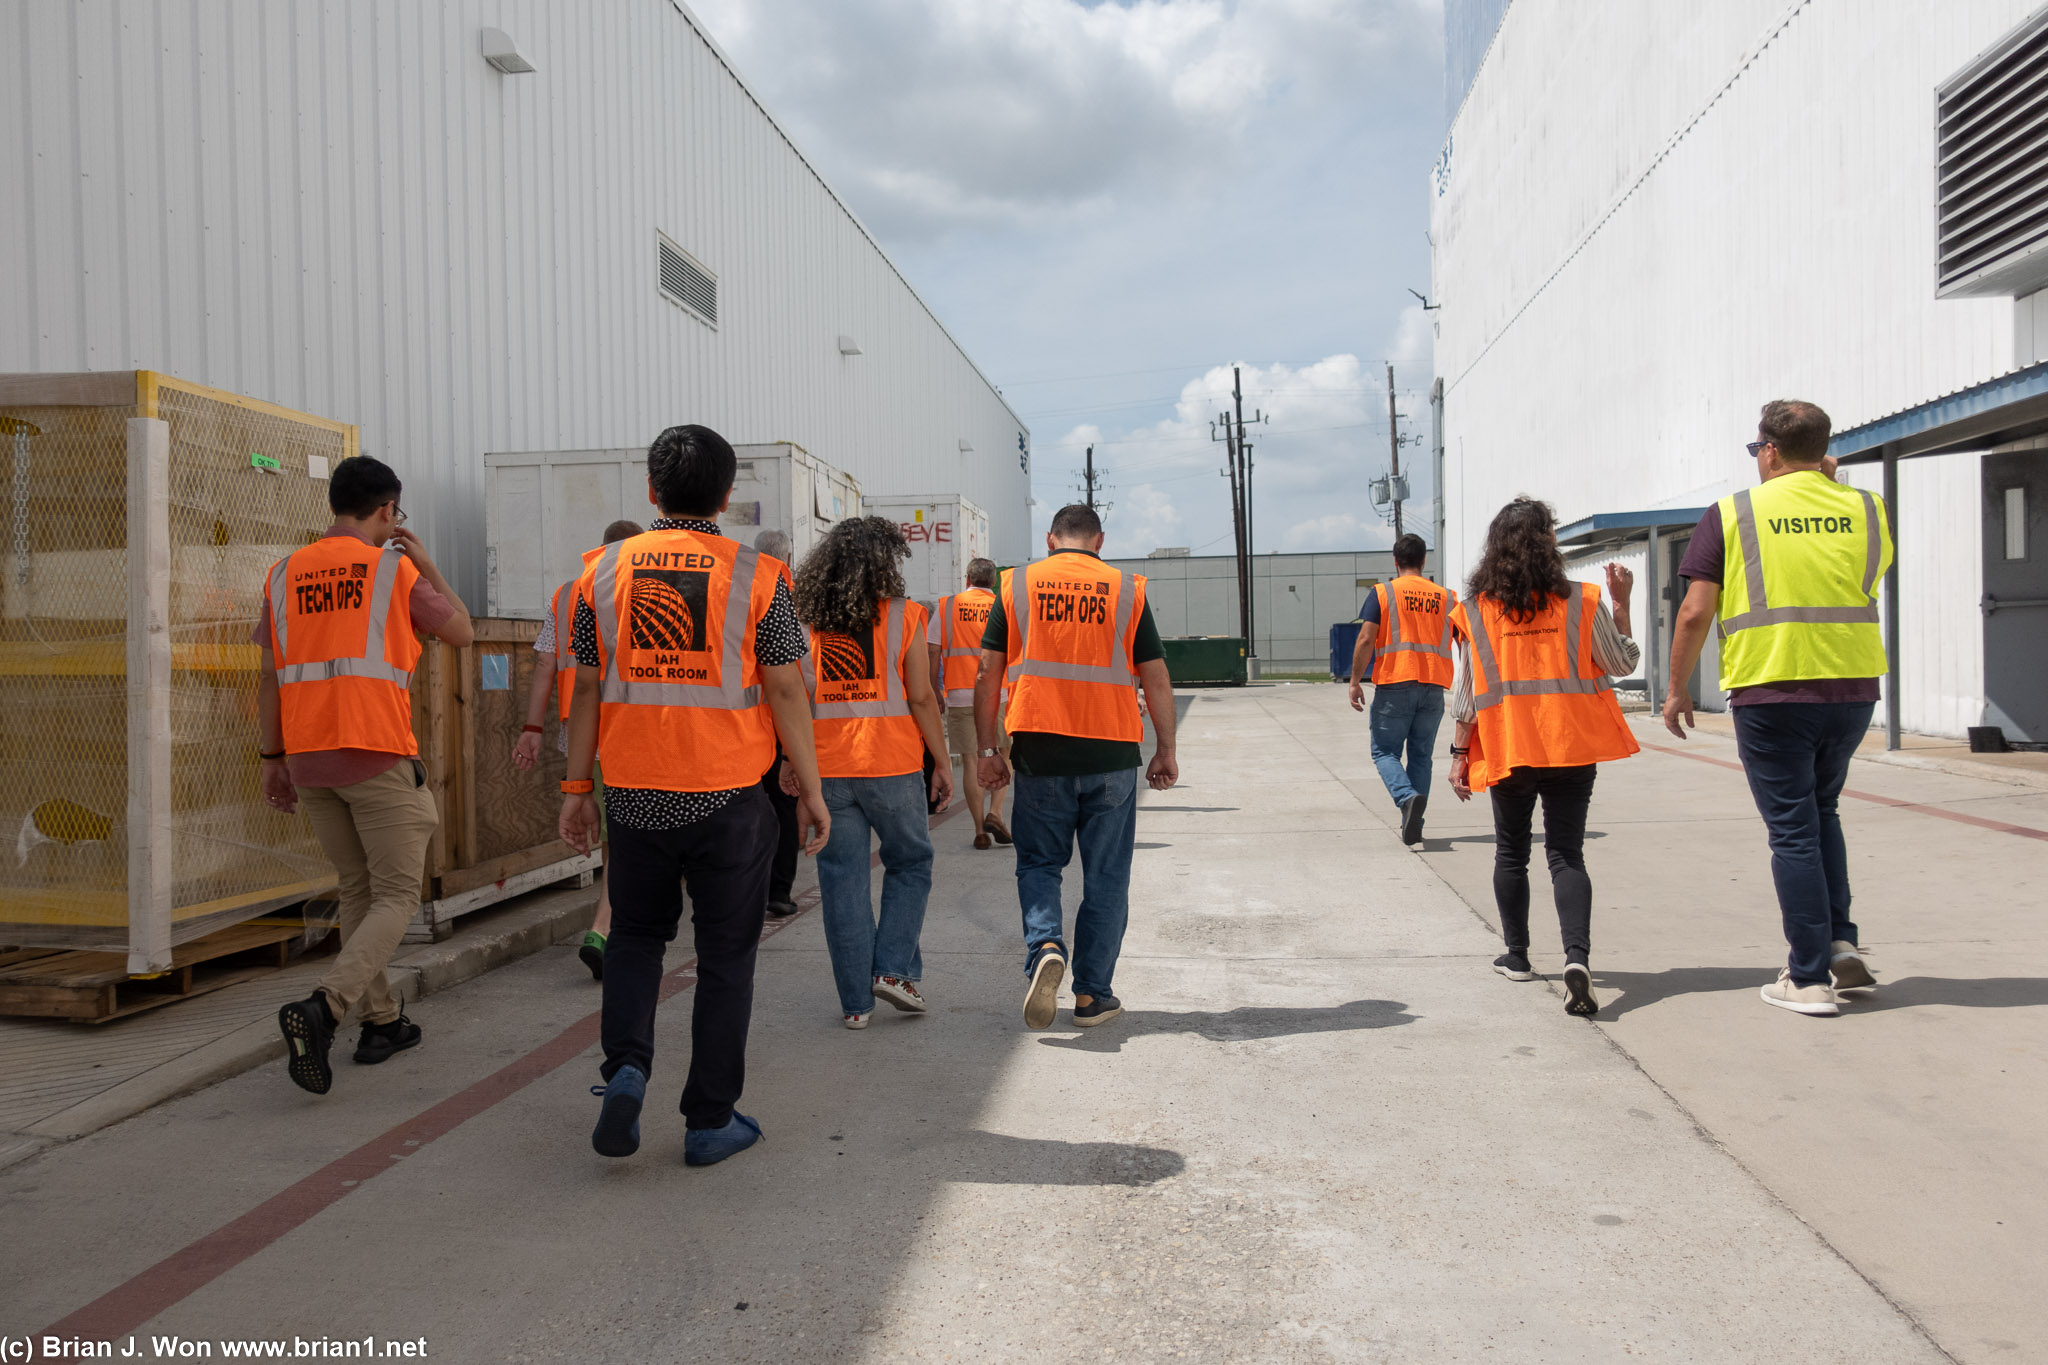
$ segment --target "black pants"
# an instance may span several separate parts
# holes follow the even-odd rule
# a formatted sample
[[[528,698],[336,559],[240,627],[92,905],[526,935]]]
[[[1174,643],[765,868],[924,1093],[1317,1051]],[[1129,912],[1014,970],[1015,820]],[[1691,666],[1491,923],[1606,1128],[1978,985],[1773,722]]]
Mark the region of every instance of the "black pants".
[[[757,951],[763,926],[777,823],[766,797],[752,788],[709,817],[679,830],[641,831],[610,822],[611,858],[607,868],[613,909],[612,931],[606,944],[601,1027],[605,1058],[601,1073],[606,1080],[629,1063],[651,1076],[656,1010],[660,995],[665,947],[678,933],[686,883],[698,966],[692,1018],[692,1055],[680,1107],[690,1129],[725,1127],[743,1090]]]
[[[1596,774],[1596,765],[1554,768],[1519,767],[1490,789],[1496,833],[1494,888],[1505,947],[1514,952],[1528,952],[1530,889],[1528,872],[1535,806],[1541,801],[1547,858],[1567,962],[1587,963],[1590,949],[1591,885],[1584,866],[1583,849],[1586,821]]]
[[[778,760],[763,779],[761,785],[773,809],[779,825],[779,837],[775,846],[769,883],[768,898],[770,902],[787,902],[791,900],[798,863],[799,846],[797,813],[798,799],[783,793],[779,782],[780,756],[778,751]]]

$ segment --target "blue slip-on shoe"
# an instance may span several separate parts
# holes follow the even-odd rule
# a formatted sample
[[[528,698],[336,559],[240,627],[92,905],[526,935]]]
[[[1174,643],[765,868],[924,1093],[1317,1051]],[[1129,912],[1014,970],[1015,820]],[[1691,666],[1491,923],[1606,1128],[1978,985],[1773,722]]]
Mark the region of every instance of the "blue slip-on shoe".
[[[590,1093],[604,1097],[599,1118],[592,1135],[592,1147],[598,1154],[615,1158],[629,1156],[636,1152],[640,1143],[639,1118],[643,1106],[647,1077],[636,1067],[628,1064],[620,1067],[605,1086],[592,1086]]]
[[[691,1129],[687,1131],[685,1143],[685,1165],[704,1166],[718,1163],[750,1147],[762,1138],[762,1130],[757,1121],[735,1111],[726,1126],[715,1129]]]

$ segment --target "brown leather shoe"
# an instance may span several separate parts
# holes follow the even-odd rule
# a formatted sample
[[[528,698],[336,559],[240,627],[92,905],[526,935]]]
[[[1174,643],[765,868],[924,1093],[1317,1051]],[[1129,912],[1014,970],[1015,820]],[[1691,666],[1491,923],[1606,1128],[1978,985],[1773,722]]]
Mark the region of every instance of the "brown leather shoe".
[[[985,827],[978,830],[973,839],[973,847],[978,850],[986,850],[991,848],[993,844],[990,834]]]
[[[984,820],[984,827],[995,843],[1007,846],[1012,844],[1012,836],[1004,823],[992,813]]]

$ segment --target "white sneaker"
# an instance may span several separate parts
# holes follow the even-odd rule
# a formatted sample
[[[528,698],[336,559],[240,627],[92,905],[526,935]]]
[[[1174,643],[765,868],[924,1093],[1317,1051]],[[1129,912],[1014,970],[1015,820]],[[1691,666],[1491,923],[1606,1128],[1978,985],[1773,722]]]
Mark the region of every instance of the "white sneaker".
[[[1831,971],[1836,991],[1856,989],[1874,989],[1877,983],[1856,945],[1845,941],[1833,941],[1832,946]]]
[[[926,1002],[917,989],[916,984],[908,979],[891,976],[877,976],[873,978],[872,991],[875,996],[889,1003],[900,1012],[923,1013],[927,1010]]]
[[[855,1013],[847,1013],[843,1015],[843,1023],[846,1028],[852,1030],[866,1029],[873,1011]]]
[[[1761,995],[1765,1002],[1781,1008],[1812,1016],[1837,1016],[1839,1011],[1834,991],[1827,985],[1796,986],[1792,983],[1788,969],[1781,969],[1778,980],[1761,988]]]

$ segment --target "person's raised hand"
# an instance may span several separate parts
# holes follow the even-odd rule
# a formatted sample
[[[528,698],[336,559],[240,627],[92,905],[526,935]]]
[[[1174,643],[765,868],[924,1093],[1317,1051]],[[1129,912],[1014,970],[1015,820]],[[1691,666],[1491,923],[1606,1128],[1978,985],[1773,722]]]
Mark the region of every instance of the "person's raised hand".
[[[1819,472],[1831,481],[1835,480],[1836,471],[1838,467],[1838,460],[1833,455],[1824,455],[1819,467]]]
[[[1634,576],[1632,570],[1616,562],[1610,562],[1605,565],[1606,582],[1610,598],[1616,603],[1624,606],[1629,603],[1634,581]]]
[[[1363,683],[1355,679],[1350,682],[1348,691],[1349,701],[1353,710],[1363,712],[1366,708]]]
[[[797,813],[798,831],[803,853],[815,855],[825,846],[830,834],[831,818],[821,794],[799,794]]]
[[[1011,777],[1010,764],[999,754],[980,758],[977,765],[977,772],[980,786],[987,792],[994,793],[1002,790],[1010,784]]]
[[[586,793],[564,794],[558,822],[558,836],[578,852],[587,855],[596,845],[596,832],[599,820],[597,806],[592,795]]]
[[[539,750],[541,735],[534,731],[527,731],[522,733],[512,752],[512,762],[520,771],[530,771],[535,767]]]
[[[1662,712],[1662,719],[1667,730],[1680,739],[1687,739],[1686,730],[1695,728],[1692,698],[1687,691],[1675,687],[1667,693]],[[1680,723],[1682,717],[1683,729]]]

